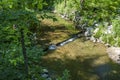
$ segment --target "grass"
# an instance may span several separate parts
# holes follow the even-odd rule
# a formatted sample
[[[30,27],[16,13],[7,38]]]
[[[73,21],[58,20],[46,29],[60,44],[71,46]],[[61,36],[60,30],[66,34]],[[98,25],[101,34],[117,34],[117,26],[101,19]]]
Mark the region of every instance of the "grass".
[[[84,41],[83,37],[78,39],[62,47],[60,47],[55,51],[48,51],[46,55],[42,57],[41,64],[44,68],[45,67],[51,71],[54,71],[54,74],[57,76],[61,76],[62,72],[66,69],[70,71],[70,80],[119,80],[120,76],[119,75],[120,71],[119,70],[119,65],[116,64],[111,61],[108,56],[106,52],[106,47],[102,44],[98,43],[94,43],[90,41]],[[71,22],[67,21],[66,21],[55,15],[55,16],[57,19],[58,20],[54,22],[54,21],[50,19],[46,19],[42,20],[41,28],[39,32],[38,30],[39,41],[38,42],[44,46],[45,44],[49,45],[51,43],[57,43],[62,41],[68,38],[74,33],[77,32],[73,29],[73,25]],[[72,28],[67,28],[70,26]],[[51,15],[50,13],[49,15]]]

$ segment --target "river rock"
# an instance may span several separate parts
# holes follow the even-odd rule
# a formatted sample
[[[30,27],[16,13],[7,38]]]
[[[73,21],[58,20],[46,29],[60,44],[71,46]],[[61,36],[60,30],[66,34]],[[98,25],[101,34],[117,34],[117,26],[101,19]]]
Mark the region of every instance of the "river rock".
[[[43,80],[52,80],[52,79],[48,70],[46,69],[41,70],[44,72],[41,73],[41,77],[45,79]]]
[[[118,47],[109,47],[107,50],[107,52],[110,58],[115,62],[119,64],[120,64],[120,48]]]
[[[51,44],[49,47],[49,50],[53,50],[57,49],[57,46],[55,44]]]

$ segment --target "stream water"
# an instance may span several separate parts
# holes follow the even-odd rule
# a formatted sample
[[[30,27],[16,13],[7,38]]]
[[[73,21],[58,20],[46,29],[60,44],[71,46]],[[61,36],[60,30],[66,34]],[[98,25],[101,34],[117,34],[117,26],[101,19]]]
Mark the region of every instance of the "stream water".
[[[70,38],[58,43],[49,45],[50,46],[45,49],[42,51],[55,50],[59,47],[63,46],[77,39],[78,38],[82,37],[83,33],[84,32],[79,32],[75,34],[74,33],[73,37]]]
[[[113,67],[107,53],[106,52],[106,48],[103,44],[95,43],[89,41],[83,42],[79,39],[78,38],[84,37],[83,32],[78,32],[71,37],[67,39],[60,42],[54,44],[50,44],[44,51],[48,51],[48,54],[44,56],[43,57],[43,58],[41,62],[41,66],[42,64],[46,69],[54,71],[57,75],[63,74],[61,73],[66,69],[68,69],[70,71],[71,79],[69,80],[119,80],[119,78],[115,79],[110,79],[110,75],[113,75],[114,77],[113,73],[110,73],[113,71]],[[115,72],[118,72],[118,70],[116,67],[114,71]],[[62,34],[58,34],[58,36],[60,35],[64,35]],[[116,75],[120,75],[117,73],[116,73]],[[53,54],[50,54],[51,52]],[[96,44],[95,46],[93,45]],[[58,48],[59,46],[59,50]],[[50,49],[50,53],[49,52]]]

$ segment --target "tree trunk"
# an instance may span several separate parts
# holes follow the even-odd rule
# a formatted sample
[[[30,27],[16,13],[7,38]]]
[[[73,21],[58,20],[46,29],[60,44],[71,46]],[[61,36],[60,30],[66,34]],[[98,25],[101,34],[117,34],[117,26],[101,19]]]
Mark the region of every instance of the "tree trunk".
[[[28,75],[28,60],[26,52],[25,44],[24,41],[25,43],[24,38],[24,34],[23,29],[20,29],[21,37],[22,50],[24,59],[25,69],[26,75]]]

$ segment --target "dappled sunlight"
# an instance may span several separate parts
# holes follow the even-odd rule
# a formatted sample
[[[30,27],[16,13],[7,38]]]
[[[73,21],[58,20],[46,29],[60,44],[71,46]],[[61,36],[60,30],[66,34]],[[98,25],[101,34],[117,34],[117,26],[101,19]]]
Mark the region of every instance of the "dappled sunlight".
[[[106,52],[106,48],[108,47],[104,46],[104,44],[98,43],[96,42],[94,43],[88,40],[85,40],[84,36],[83,38],[79,38],[70,43],[63,46],[58,46],[56,50],[50,51],[52,50],[45,52],[47,53],[43,56],[42,57],[41,62],[40,62],[42,66],[46,68],[51,71],[53,71],[56,76],[61,76],[64,70],[66,69],[70,71],[70,79],[73,80],[105,80],[107,75],[107,79],[110,75],[112,75],[116,73],[117,75],[117,71],[115,70],[113,71],[110,64],[112,64],[109,62],[111,62]],[[70,29],[70,30],[66,28],[66,23],[62,23],[64,22],[62,20],[61,23],[56,21],[54,22],[50,19],[44,19],[42,22],[41,26],[42,26],[40,31],[42,32],[40,36],[39,37],[44,40],[48,40],[50,42],[45,42],[48,44],[47,46],[50,44],[56,44],[63,41],[68,39],[75,33],[74,31]],[[41,42],[40,44],[43,42],[41,41],[39,42]]]
[[[84,43],[80,40],[79,39],[74,41],[73,42],[58,48],[56,51],[52,51],[48,52],[45,56],[43,56],[42,62],[41,64],[47,68],[54,71],[59,75],[63,73],[61,72],[65,70],[63,69],[68,69],[70,71],[71,79],[74,80],[89,80],[87,79],[92,80],[98,80],[99,78],[100,77],[96,74],[95,69],[96,67],[107,63],[109,60],[106,53],[105,49],[106,47],[101,44],[97,44],[95,47],[94,44],[92,42],[88,41],[84,42]]]
[[[108,57],[104,55],[105,56],[102,56],[98,58],[94,61],[93,60],[92,66],[95,67],[96,66],[105,64],[109,62],[109,61]]]
[[[120,21],[120,0],[0,0],[0,80],[120,80],[120,64],[118,64],[120,60],[120,25],[119,27]]]
[[[92,80],[98,80],[99,77],[95,74],[94,69],[92,66],[92,62],[96,60],[98,57],[92,56],[94,57],[85,58],[85,60],[82,56],[81,58],[80,56],[73,59],[74,58],[69,58],[69,56],[66,56],[63,58],[64,57],[60,58],[60,56],[58,57],[48,57],[44,58],[42,62],[43,62],[43,66],[47,67],[49,69],[54,71],[58,74],[60,75],[64,69],[68,69],[70,71],[71,79],[74,80],[80,80],[78,79],[86,80],[90,79],[90,80],[94,79]],[[50,64],[52,65],[49,65]]]
[[[58,20],[56,21],[54,21],[51,19],[45,19],[41,20],[41,24],[39,28],[37,30],[37,40],[38,44],[39,44],[43,46],[48,46],[49,44],[61,42],[61,41],[65,40],[65,39],[70,37],[73,33],[74,32],[76,32],[72,30],[74,29],[69,29],[65,26],[69,26],[67,27],[72,28],[74,27],[72,23],[70,22],[71,23],[66,22],[62,22],[62,19],[61,21],[57,21],[59,20],[61,19],[59,17]]]
[[[58,24],[58,22],[57,21],[54,21],[52,19],[44,19],[44,20],[42,20],[42,25],[47,25],[47,26],[50,26],[54,28],[55,26],[60,26],[61,24]],[[63,24],[62,26],[64,26]],[[53,26],[54,26],[54,27]]]

